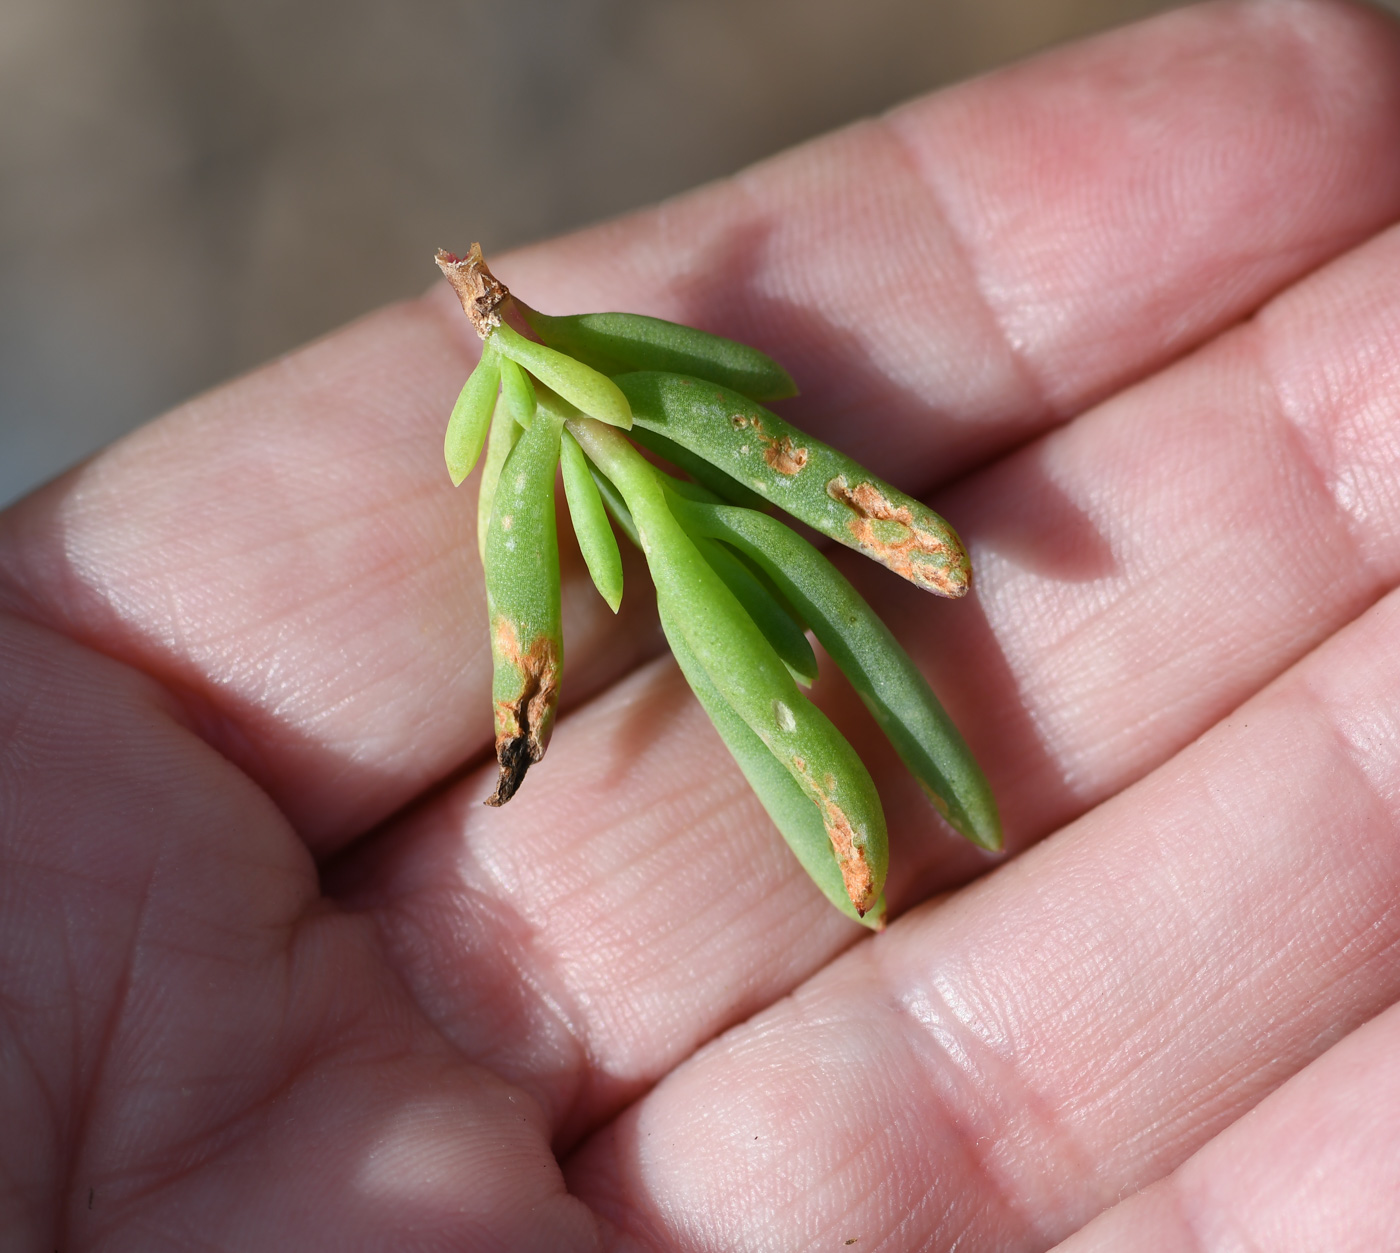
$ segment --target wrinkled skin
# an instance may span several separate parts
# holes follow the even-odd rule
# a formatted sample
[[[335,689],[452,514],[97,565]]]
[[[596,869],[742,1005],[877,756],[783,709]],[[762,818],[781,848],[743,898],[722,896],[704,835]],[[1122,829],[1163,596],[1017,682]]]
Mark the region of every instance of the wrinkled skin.
[[[894,841],[890,930],[873,939],[825,905],[780,844],[661,648],[636,566],[617,625],[575,561],[565,571],[565,702],[549,754],[508,809],[490,811],[490,664],[468,486],[454,493],[440,461],[442,424],[477,349],[446,284],[179,409],[9,511],[0,540],[0,1250],[221,1250],[877,1250],[1368,1250],[1394,1246],[1400,1177],[1400,627],[1400,40],[1388,18],[1335,4],[1278,1],[1182,11],[916,102],[654,211],[493,261],[501,278],[546,311],[630,308],[736,335],[778,356],[804,388],[782,411],[935,506],[969,542],[978,581],[969,600],[944,603],[840,555],[945,696],[1000,795],[1012,858],[1000,868],[941,829],[843,687],[824,680],[818,696],[864,752],[885,794]]]

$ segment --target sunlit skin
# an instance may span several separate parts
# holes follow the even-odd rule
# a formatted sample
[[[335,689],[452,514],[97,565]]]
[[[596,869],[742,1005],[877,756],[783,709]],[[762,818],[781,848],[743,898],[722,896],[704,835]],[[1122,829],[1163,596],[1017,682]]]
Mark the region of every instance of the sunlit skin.
[[[945,91],[646,213],[491,261],[501,279],[547,313],[631,309],[721,332],[773,354],[803,387],[780,411],[951,519],[973,555],[972,595],[942,602],[844,551],[835,558],[927,672],[990,778],[1007,828],[1005,866],[944,829],[848,690],[822,678],[812,692],[870,765],[891,825],[890,927],[877,937],[831,909],[778,839],[663,646],[635,563],[617,619],[564,550],[565,692],[549,753],[508,808],[494,810],[489,644],[476,541],[475,475],[454,491],[442,465],[442,423],[480,349],[446,283],[178,409],[7,512],[0,530],[0,1248],[21,1250],[961,1250],[1376,1250],[1392,1240],[1400,1169],[1400,599],[1400,36],[1385,16],[1335,4],[1275,1],[1188,9]]]

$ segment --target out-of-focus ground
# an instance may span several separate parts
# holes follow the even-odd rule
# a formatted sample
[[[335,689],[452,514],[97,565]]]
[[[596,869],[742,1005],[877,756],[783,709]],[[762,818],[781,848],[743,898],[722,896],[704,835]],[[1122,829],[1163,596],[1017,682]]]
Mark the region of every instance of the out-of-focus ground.
[[[480,238],[489,251],[558,232],[669,195],[847,121],[1054,43],[1172,7],[1163,0],[596,0],[0,0],[0,504],[178,400],[384,302],[427,286],[432,248]]]

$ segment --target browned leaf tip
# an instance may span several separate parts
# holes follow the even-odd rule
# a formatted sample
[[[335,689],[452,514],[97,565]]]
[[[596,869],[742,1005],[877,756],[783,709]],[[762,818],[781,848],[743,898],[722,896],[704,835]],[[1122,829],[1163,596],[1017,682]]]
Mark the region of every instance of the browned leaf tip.
[[[831,794],[835,789],[835,780],[827,774],[824,786],[819,786],[809,773],[806,760],[795,756],[792,763],[806,781],[820,809],[825,830],[832,847],[848,896],[861,918],[875,905],[878,898],[873,869],[869,862],[864,839],[857,835],[847,815]]]
[[[494,277],[485,263],[480,245],[475,241],[466,256],[462,258],[439,248],[435,258],[437,265],[455,290],[465,312],[480,336],[485,339],[489,332],[502,323],[497,309],[509,298],[509,290]]]
[[[496,790],[485,804],[498,807],[509,801],[519,789],[530,766],[544,756],[558,699],[560,668],[559,652],[553,640],[546,636],[538,637],[529,649],[521,651],[514,625],[504,618],[497,621],[495,641],[499,659],[512,668],[522,683],[514,699],[497,701],[495,705],[496,749],[499,770]]]
[[[970,584],[970,568],[967,553],[951,529],[941,533],[924,518],[916,517],[907,505],[895,505],[874,482],[861,482],[852,487],[842,475],[827,483],[827,494],[852,510],[854,515],[847,525],[860,550],[919,587],[950,598],[965,596]]]
[[[833,848],[847,893],[858,913],[863,917],[874,905],[878,895],[872,869],[868,862],[864,842],[858,839],[846,815],[841,808],[828,798],[823,797],[823,819],[827,834]]]

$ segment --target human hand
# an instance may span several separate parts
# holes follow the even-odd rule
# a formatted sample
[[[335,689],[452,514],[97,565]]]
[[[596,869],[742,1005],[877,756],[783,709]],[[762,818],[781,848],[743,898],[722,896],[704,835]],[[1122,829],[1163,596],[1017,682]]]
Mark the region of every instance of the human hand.
[[[1400,1009],[1400,715],[1400,282],[1400,39],[1382,17],[1330,4],[1276,3],[1191,9],[948,91],[648,213],[498,260],[499,274],[546,311],[619,307],[695,322],[771,350],[804,386],[794,417],[907,489],[930,493],[971,546],[978,583],[969,601],[942,604],[855,560],[844,563],[928,672],[990,775],[1017,859],[998,870],[939,826],[839,685],[819,684],[819,699],[868,756],[891,817],[890,929],[872,940],[826,905],[781,844],[661,647],[637,576],[615,621],[576,562],[565,571],[565,707],[547,759],[507,809],[491,811],[490,670],[469,497],[446,484],[439,435],[475,339],[446,290],[376,315],[156,422],[6,514],[0,526],[0,1249],[980,1249],[1380,1248],[1393,1238],[1400,1170]]]

